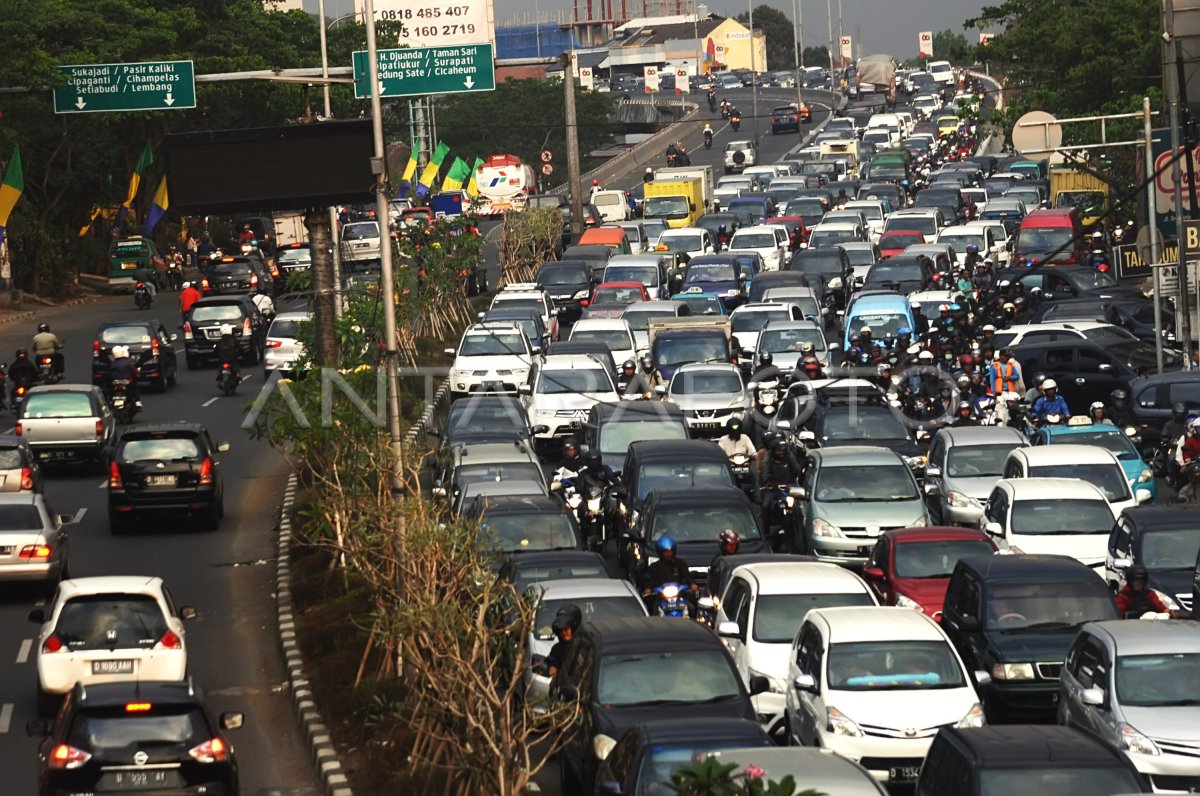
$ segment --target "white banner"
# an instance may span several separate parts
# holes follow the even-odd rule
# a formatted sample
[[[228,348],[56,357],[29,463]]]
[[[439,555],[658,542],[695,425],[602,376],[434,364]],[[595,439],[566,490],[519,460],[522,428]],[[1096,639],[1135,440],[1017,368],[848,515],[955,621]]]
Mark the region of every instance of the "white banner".
[[[657,67],[653,66],[645,66],[644,71],[645,92],[649,93],[656,92],[659,90],[659,77]]]
[[[979,41],[980,45],[987,45],[989,41],[993,38],[995,34],[991,33],[985,33],[981,32],[979,35]]]
[[[689,76],[689,69],[686,67],[676,67],[674,71],[675,73],[675,88],[676,94],[689,93],[690,89]]]
[[[589,67],[580,67],[578,71],[579,75],[580,84],[583,89],[589,90],[593,89],[594,83],[593,70]]]
[[[933,57],[933,35],[932,31],[923,31],[919,33],[919,54],[924,56]]]
[[[848,36],[842,36],[840,39],[840,48],[841,58],[844,60],[849,60],[853,58],[852,37]]]
[[[400,22],[403,26],[400,43],[415,47],[434,47],[486,43],[495,44],[493,0],[373,0],[376,21]],[[360,3],[355,3],[360,9],[357,19],[362,20]]]

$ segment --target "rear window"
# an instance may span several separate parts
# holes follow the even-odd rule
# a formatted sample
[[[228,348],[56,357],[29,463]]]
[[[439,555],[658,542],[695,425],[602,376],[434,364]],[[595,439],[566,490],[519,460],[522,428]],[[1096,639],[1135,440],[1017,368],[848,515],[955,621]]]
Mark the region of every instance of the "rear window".
[[[46,417],[69,418],[86,418],[94,415],[89,396],[82,393],[36,393],[28,397],[22,416],[26,418],[41,418]]]
[[[298,322],[291,319],[277,319],[272,324],[268,332],[268,337],[283,338],[297,338]]]
[[[378,224],[373,223],[348,224],[342,229],[342,240],[353,240],[369,238],[378,238],[380,235]]]
[[[111,345],[149,344],[151,336],[148,330],[141,326],[115,326],[105,328],[100,335],[100,342]]]
[[[232,262],[230,263],[217,263],[209,266],[207,274],[210,278],[213,276],[238,275],[247,274],[251,272],[251,266],[246,262]]]
[[[119,458],[127,462],[146,461],[185,461],[198,458],[200,450],[195,439],[189,436],[169,436],[159,438],[127,439],[122,443]]]
[[[35,505],[8,505],[0,506],[0,531],[39,530],[43,528],[43,522],[40,513]]]
[[[200,305],[193,307],[190,318],[192,322],[219,321],[230,321],[241,322],[243,318],[242,307],[238,304],[218,304]]]
[[[0,470],[9,470],[23,467],[25,464],[23,453],[17,448],[9,448],[5,449],[0,449]]]
[[[202,710],[192,705],[153,705],[149,711],[132,713],[126,711],[125,706],[88,710],[77,713],[68,736],[67,743],[80,749],[121,752],[136,748],[163,747],[178,747],[179,751],[186,751],[212,738],[212,731]]]
[[[66,602],[61,610],[54,633],[71,650],[119,647],[128,648],[153,648],[168,628],[162,610],[154,597],[147,595],[125,594],[100,594],[80,596]],[[108,639],[111,633],[116,641]]]

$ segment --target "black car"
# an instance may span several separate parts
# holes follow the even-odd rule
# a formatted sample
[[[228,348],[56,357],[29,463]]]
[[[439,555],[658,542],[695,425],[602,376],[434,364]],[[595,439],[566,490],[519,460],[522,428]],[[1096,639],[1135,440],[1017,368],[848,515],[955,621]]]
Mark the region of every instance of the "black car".
[[[503,557],[498,564],[498,574],[504,579],[513,583],[518,593],[525,593],[529,587],[543,581],[585,578],[606,578],[611,576],[604,559],[599,553],[579,550],[531,551],[522,555]]]
[[[801,250],[792,255],[785,270],[801,272],[809,276],[810,284],[820,282],[823,293],[829,293],[834,299],[830,309],[845,310],[848,303],[853,282],[853,268],[844,250],[840,245],[827,248]]]
[[[1158,444],[1164,424],[1171,418],[1171,406],[1176,403],[1182,403],[1187,407],[1189,416],[1200,415],[1200,374],[1194,371],[1176,370],[1135,380],[1130,387],[1129,405],[1137,424],[1145,427],[1143,434],[1143,446],[1148,447]]]
[[[205,296],[264,293],[272,296],[275,292],[275,278],[270,267],[256,254],[251,253],[246,255],[235,257],[227,256],[209,264],[204,270],[204,274],[200,282],[201,293]]]
[[[638,584],[644,569],[657,555],[655,544],[661,537],[670,536],[676,543],[677,555],[688,563],[694,582],[702,587],[706,584],[709,564],[720,551],[718,537],[724,529],[733,529],[741,538],[740,552],[761,553],[770,550],[770,543],[765,539],[757,509],[740,489],[732,487],[714,487],[694,488],[660,489],[650,492],[634,525],[621,541],[619,557],[630,580]]]
[[[996,285],[1004,281],[1021,282],[1027,296],[1034,287],[1041,289],[1042,300],[1059,300],[1075,298],[1135,298],[1141,295],[1134,288],[1122,286],[1113,276],[1089,266],[1055,265],[1047,266],[1000,269],[996,276]]]
[[[798,436],[810,447],[826,448],[831,447],[865,445],[884,447],[897,453],[913,469],[918,478],[923,475],[924,462],[920,445],[914,440],[909,428],[897,413],[881,396],[871,395],[857,401],[827,400],[823,390],[809,421],[812,436],[811,440],[802,431]]]
[[[666,719],[647,722],[631,728],[616,742],[611,751],[600,763],[597,773],[597,792],[604,794],[637,794],[667,791],[672,773],[679,767],[695,759],[724,749],[739,748],[770,747],[775,745],[757,723],[738,718],[707,718],[702,722],[685,719]]]
[[[509,495],[489,497],[485,495],[477,497],[464,515],[480,523],[481,541],[488,550],[507,555],[559,550],[579,550],[583,548],[583,541],[574,516],[559,499],[547,496],[527,495]]]
[[[44,483],[41,464],[38,458],[31,449],[27,439],[11,434],[0,435],[0,493],[6,492],[31,491],[38,493],[44,493]]]
[[[207,430],[198,423],[179,421],[173,422],[139,424],[127,427],[114,446],[108,485],[108,512],[111,531],[115,534],[126,530],[133,521],[144,515],[154,515],[169,521],[188,514],[199,517],[207,530],[216,530],[223,515],[223,481],[218,454],[229,450],[229,443],[214,444]]]
[[[801,113],[798,107],[794,105],[785,105],[773,109],[771,113],[771,134],[777,134],[783,132],[799,132],[801,128]]]
[[[52,796],[69,793],[127,792],[238,794],[238,764],[231,745],[218,730],[235,730],[244,725],[243,713],[222,713],[217,724],[212,721],[198,688],[190,680],[183,682],[139,681],[75,686],[55,720],[30,723],[31,734],[45,735],[38,750],[39,795]]]
[[[560,322],[565,321],[572,322],[578,318],[582,310],[581,301],[588,299],[595,284],[592,278],[592,271],[585,260],[570,260],[566,261],[548,262],[539,267],[535,280],[538,287],[548,293],[559,310]]]
[[[891,290],[904,294],[926,290],[934,273],[933,263],[928,257],[917,255],[901,255],[881,260],[872,265],[868,271],[862,287],[865,290],[880,289]]]
[[[628,527],[634,524],[646,498],[655,489],[682,487],[697,488],[737,486],[727,458],[720,448],[705,440],[648,440],[631,442],[622,467],[623,478],[622,513]]]
[[[673,403],[654,401],[622,401],[614,403],[598,403],[591,408],[583,427],[582,445],[600,453],[604,464],[615,469],[622,466],[630,443],[636,440],[656,440],[660,439],[685,440],[689,438],[683,410]]]
[[[1123,571],[1134,564],[1144,566],[1148,572],[1147,586],[1161,592],[1177,602],[1186,611],[1193,611],[1192,579],[1195,563],[1200,554],[1200,511],[1193,504],[1127,507],[1117,519],[1108,541],[1106,569],[1110,587],[1116,590],[1124,585]]]
[[[1141,340],[1154,343],[1157,335],[1154,316],[1155,309],[1153,300],[1138,297],[1096,299],[1089,298],[1058,300],[1044,303],[1033,316],[1031,323],[1053,323],[1084,320],[1103,322],[1123,328]],[[1167,306],[1160,309],[1163,329],[1174,329],[1176,324],[1175,315]],[[1175,333],[1166,333],[1163,344],[1170,348],[1176,348]]]
[[[609,259],[614,255],[614,250],[605,244],[577,244],[567,247],[563,253],[562,260],[567,261],[584,261],[591,272],[592,283],[599,284]]]
[[[444,482],[449,476],[448,470],[452,460],[450,453],[454,448],[467,444],[531,439],[533,432],[529,425],[523,405],[514,397],[495,395],[473,395],[452,403],[440,429],[428,428],[426,434],[441,440],[437,454],[430,459],[430,465],[435,472],[435,481]]]
[[[265,349],[265,340],[268,324],[250,297],[245,295],[233,295],[202,298],[194,304],[184,325],[184,340],[187,369],[195,369],[204,364],[217,361],[216,345],[221,336],[221,327],[227,325],[231,327],[244,364],[257,364],[262,361]]]
[[[740,226],[740,221],[736,214],[728,212],[716,212],[703,214],[696,222],[694,226],[707,230],[710,234],[716,247],[715,251],[719,253]],[[724,228],[724,235],[720,232]]]
[[[128,349],[130,358],[137,364],[141,381],[149,384],[159,391],[166,391],[167,387],[176,383],[177,371],[176,354],[173,335],[159,321],[122,321],[102,323],[94,336],[92,351],[92,374],[93,382],[107,391],[113,346],[120,345]]]
[[[912,206],[922,208],[927,207],[940,209],[947,220],[948,225],[962,224],[966,222],[966,206],[961,191],[957,186],[952,188],[943,188],[939,186],[927,188],[918,192]]]
[[[1119,751],[1078,730],[1058,726],[1017,725],[966,729],[942,727],[934,738],[924,761],[915,790],[916,796],[983,796],[987,794],[1054,794],[1058,796],[1104,796],[1148,792],[1143,778],[1126,756]]]
[[[1099,401],[1109,404],[1112,391],[1118,388],[1129,391],[1140,367],[1154,369],[1156,365],[1155,345],[1139,340],[1108,342],[1104,345],[1078,338],[1048,342],[1020,344],[1011,349],[1024,374],[1043,373],[1057,383],[1059,392],[1066,401],[1073,414],[1083,414],[1091,402]],[[1178,368],[1179,358],[1177,354],[1164,352],[1165,363]]]
[[[942,625],[973,678],[982,699],[989,724],[999,720],[1054,720],[1060,685],[1059,677],[1065,657],[1079,627],[1088,622],[1118,618],[1113,595],[1095,570],[1070,557],[1047,555],[973,555],[960,558],[952,573],[943,606]]]
[[[699,623],[663,617],[640,617],[586,622],[577,631],[557,680],[559,696],[579,703],[581,713],[560,756],[561,794],[592,793],[599,763],[595,748],[622,737],[628,729],[651,720],[682,719],[700,726],[712,718],[756,719],[750,695],[769,691],[769,681],[760,675],[752,676],[749,695],[723,642]]]

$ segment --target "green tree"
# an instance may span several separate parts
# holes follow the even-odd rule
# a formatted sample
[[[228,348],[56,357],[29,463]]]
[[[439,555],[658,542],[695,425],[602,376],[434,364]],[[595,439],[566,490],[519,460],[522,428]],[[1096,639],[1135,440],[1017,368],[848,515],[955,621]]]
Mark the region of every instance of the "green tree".
[[[821,67],[828,68],[830,61],[830,56],[828,47],[824,45],[819,46],[804,47],[802,54],[803,63],[807,67]]]
[[[791,19],[779,10],[769,5],[760,5],[754,8],[754,28],[763,31],[766,43],[766,62],[769,69],[780,70],[796,67],[795,48],[795,28]],[[749,16],[746,11],[736,17],[737,21],[743,24],[749,24]]]
[[[938,60],[947,60],[955,64],[970,63],[973,59],[975,47],[970,46],[965,35],[947,29],[934,33],[933,38],[933,59]]]

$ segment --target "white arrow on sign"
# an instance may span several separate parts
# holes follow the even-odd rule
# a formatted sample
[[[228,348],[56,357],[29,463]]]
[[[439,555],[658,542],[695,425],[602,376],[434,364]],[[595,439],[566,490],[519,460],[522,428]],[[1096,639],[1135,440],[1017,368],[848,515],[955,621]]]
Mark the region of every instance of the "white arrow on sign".
[[[465,80],[465,86],[469,89],[473,87],[474,83],[473,79],[469,75]]]
[[[165,104],[169,106],[173,105],[174,101],[173,97],[171,92],[168,92],[164,100]]]
[[[78,97],[75,105],[80,111],[84,108],[86,104],[82,97]]]

